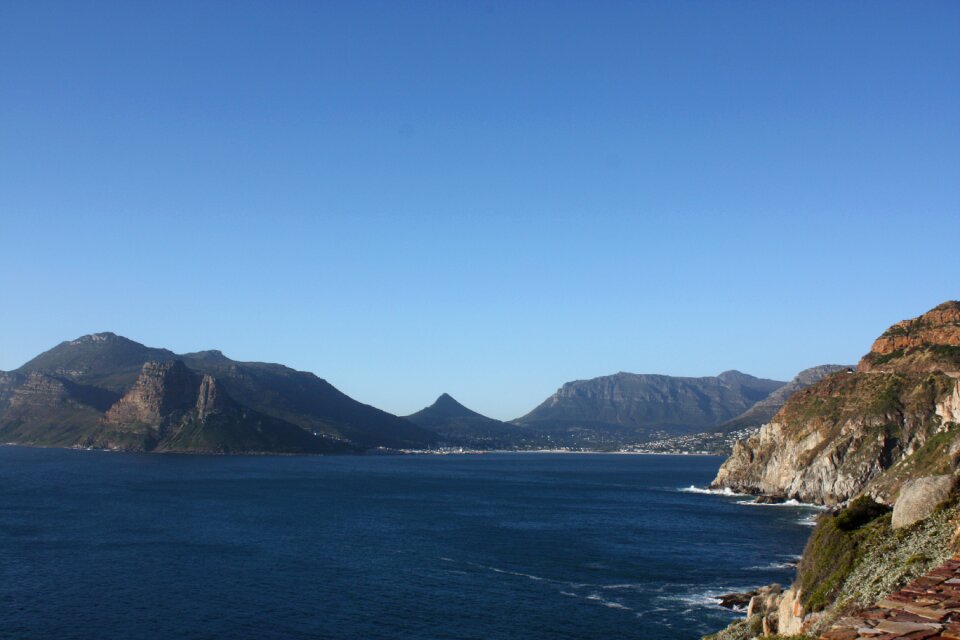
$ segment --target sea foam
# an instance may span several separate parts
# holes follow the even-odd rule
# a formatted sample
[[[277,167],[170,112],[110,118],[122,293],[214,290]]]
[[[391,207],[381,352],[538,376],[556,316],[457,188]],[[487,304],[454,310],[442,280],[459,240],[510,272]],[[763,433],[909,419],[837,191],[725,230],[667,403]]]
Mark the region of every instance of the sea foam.
[[[727,487],[720,489],[702,488],[691,485],[691,486],[679,489],[679,491],[689,493],[727,496],[732,497],[742,497],[750,494],[738,493]]]
[[[783,502],[770,503],[762,502],[757,502],[754,500],[745,500],[737,501],[737,504],[752,506],[775,507],[788,507],[814,509],[821,510],[826,509],[826,506],[810,503],[806,503],[798,501],[795,499],[790,499]]]

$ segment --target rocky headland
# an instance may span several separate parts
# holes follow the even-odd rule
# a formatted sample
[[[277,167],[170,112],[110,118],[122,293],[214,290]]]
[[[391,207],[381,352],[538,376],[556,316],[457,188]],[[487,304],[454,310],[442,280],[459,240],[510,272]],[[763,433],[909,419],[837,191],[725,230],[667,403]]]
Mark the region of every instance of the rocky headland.
[[[756,435],[736,445],[730,458],[724,463],[712,485],[717,488],[727,487],[740,492],[779,496],[826,505],[841,504],[865,492],[883,502],[891,502],[903,480],[946,471],[960,449],[951,448],[958,434],[953,431],[960,415],[960,382],[953,357],[946,357],[960,337],[960,303],[950,301],[915,319],[898,323],[883,335],[904,331],[913,346],[890,351],[889,347],[905,344],[880,337],[854,371],[836,373],[793,395],[783,408]],[[914,333],[901,327],[916,327]]]
[[[920,638],[953,637],[943,625],[921,629],[905,617],[887,616],[853,630],[842,629],[843,616],[854,616],[931,571],[935,572],[957,552],[960,509],[957,487],[960,453],[960,303],[951,300],[914,319],[898,322],[880,336],[854,370],[837,372],[794,394],[777,414],[753,436],[736,444],[730,458],[723,464],[711,486],[775,500],[791,499],[830,507],[818,520],[791,586],[725,630],[710,637],[716,640],[742,640],[762,636],[839,638],[844,637]],[[916,593],[910,606],[923,606],[930,594]]]

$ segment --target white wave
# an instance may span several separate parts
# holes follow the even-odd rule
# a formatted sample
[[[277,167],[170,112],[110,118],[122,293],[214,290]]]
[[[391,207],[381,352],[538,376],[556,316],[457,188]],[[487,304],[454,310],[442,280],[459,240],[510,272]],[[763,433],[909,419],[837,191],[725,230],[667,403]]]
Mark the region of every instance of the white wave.
[[[672,610],[667,607],[652,607],[636,613],[635,615],[637,618],[641,618],[645,616],[656,614],[660,614],[664,612],[671,612]]]
[[[818,514],[812,514],[798,520],[797,523],[806,526],[816,526],[817,522]]]
[[[586,600],[599,604],[608,608],[632,611],[633,609],[619,602],[605,598],[597,593],[589,593],[588,595],[584,595],[562,590],[558,592],[563,596]]]
[[[608,600],[597,594],[589,594],[585,599],[595,602],[609,608],[628,610],[632,610],[632,609],[618,602]]]
[[[645,590],[650,586],[640,583],[622,583],[624,584],[598,585],[602,590]]]
[[[775,507],[788,507],[814,509],[821,510],[826,509],[826,506],[810,503],[806,503],[800,502],[795,499],[791,499],[783,502],[772,503],[758,502],[754,500],[745,500],[737,501],[737,504],[752,506]]]
[[[667,600],[677,601],[693,608],[720,608],[737,612],[745,610],[739,606],[732,609],[721,606],[722,601],[721,596],[733,593],[744,593],[749,592],[756,587],[729,587],[731,588],[713,589],[692,593],[663,597]]]
[[[498,568],[496,567],[481,565],[476,566],[498,573],[520,577],[522,577],[536,581],[544,581],[546,578],[530,574],[520,572],[516,572]]]
[[[787,561],[785,562],[773,562],[766,565],[761,565],[748,567],[748,570],[757,570],[761,571],[770,570],[779,570],[792,568],[796,567],[796,561]]]
[[[727,487],[720,489],[702,488],[692,485],[685,488],[680,488],[679,491],[689,493],[714,495],[718,495],[732,497],[737,497],[746,496],[750,494],[738,493]]]

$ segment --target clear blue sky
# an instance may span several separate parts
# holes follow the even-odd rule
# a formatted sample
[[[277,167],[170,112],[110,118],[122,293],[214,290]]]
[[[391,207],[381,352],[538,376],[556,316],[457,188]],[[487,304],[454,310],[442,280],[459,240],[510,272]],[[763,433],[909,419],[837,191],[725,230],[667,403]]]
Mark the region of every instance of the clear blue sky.
[[[513,418],[531,409],[565,381],[624,371],[708,376],[730,368],[783,380],[811,364],[855,362],[885,327],[960,294],[960,2],[208,2],[4,2],[0,3],[0,288],[0,369],[11,369],[62,340],[105,329],[180,352],[218,347],[235,359],[276,361],[315,372],[357,399],[403,415],[415,411],[444,391],[491,417]]]

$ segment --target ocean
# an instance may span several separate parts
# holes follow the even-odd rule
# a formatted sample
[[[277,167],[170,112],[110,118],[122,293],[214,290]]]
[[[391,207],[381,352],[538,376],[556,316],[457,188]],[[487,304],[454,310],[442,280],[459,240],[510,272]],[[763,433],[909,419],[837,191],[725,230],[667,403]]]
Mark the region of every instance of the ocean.
[[[0,447],[0,637],[22,639],[157,638],[258,640],[304,638],[340,640],[375,639],[693,639],[722,627],[737,615],[717,606],[714,595],[776,582],[788,585],[810,529],[802,523],[814,512],[799,506],[748,506],[744,497],[715,495],[682,489],[707,486],[721,463],[719,457],[533,453],[433,456],[189,456],[7,447]]]

